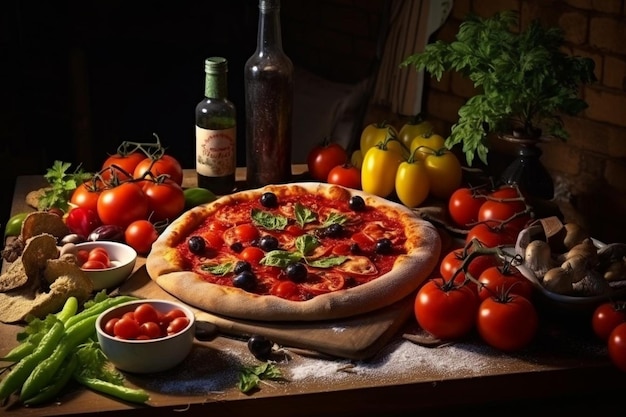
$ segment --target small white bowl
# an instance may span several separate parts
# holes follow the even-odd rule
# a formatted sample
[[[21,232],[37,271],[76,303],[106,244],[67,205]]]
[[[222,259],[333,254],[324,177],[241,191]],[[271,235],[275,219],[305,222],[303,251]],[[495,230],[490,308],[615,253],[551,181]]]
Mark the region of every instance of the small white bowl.
[[[97,269],[82,269],[93,282],[94,291],[116,287],[126,280],[133,272],[137,257],[137,253],[133,248],[126,244],[112,241],[90,241],[81,243],[75,245],[75,250],[90,250],[97,247],[102,247],[107,251],[112,265],[110,268],[95,270]]]
[[[196,325],[194,313],[185,305],[177,302],[154,299],[142,299],[125,303],[111,308],[100,314],[96,322],[96,334],[102,350],[112,364],[122,371],[145,374],[164,371],[172,368],[181,363],[188,355],[192,349]],[[104,330],[104,326],[109,319],[122,316],[126,312],[132,311],[138,306],[145,303],[152,304],[160,313],[165,313],[175,308],[182,310],[189,319],[189,324],[182,330],[175,334],[159,338],[146,340],[129,340],[117,338],[108,334]]]

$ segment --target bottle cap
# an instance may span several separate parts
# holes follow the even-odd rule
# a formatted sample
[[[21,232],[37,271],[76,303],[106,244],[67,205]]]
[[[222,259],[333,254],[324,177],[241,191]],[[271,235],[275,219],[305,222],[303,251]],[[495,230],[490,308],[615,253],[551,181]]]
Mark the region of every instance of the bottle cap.
[[[227,72],[228,68],[226,59],[222,57],[210,57],[205,60],[205,72],[208,74],[218,74]]]

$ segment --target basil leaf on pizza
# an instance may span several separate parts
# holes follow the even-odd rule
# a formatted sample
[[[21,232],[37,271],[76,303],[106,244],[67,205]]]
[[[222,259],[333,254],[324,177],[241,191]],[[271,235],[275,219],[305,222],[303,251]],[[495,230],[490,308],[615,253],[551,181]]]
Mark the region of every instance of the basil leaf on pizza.
[[[170,294],[184,302],[212,313],[251,320],[288,321],[328,320],[361,314],[388,306],[412,294],[436,267],[441,249],[441,240],[435,227],[404,206],[373,195],[331,184],[305,182],[271,186],[237,192],[185,212],[170,224],[159,236],[146,260],[146,268],[152,280]],[[197,250],[192,251],[188,242],[192,239],[204,239],[205,245],[190,245]],[[263,206],[261,197],[269,195],[274,204]],[[364,204],[349,204],[357,198]]]

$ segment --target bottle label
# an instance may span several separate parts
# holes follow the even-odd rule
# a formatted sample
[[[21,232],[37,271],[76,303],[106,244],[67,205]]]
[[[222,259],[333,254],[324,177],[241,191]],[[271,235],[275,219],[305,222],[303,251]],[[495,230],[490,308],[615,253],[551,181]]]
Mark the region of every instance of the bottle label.
[[[200,174],[209,177],[220,177],[229,175],[234,173],[236,169],[236,127],[219,130],[204,129],[196,125],[196,171]]]

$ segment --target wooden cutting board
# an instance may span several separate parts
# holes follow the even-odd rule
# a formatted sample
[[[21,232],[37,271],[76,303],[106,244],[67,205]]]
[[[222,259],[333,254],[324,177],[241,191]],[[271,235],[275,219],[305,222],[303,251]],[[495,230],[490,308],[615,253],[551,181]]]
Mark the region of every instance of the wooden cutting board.
[[[198,320],[206,320],[216,325],[222,333],[237,337],[247,337],[253,334],[262,335],[285,347],[297,348],[332,356],[358,360],[366,359],[378,352],[412,315],[414,294],[397,303],[385,308],[366,314],[338,320],[313,322],[265,322],[235,319],[216,315],[193,308]],[[176,299],[151,280],[144,266],[140,266],[119,289],[120,294],[132,295],[143,298]]]

